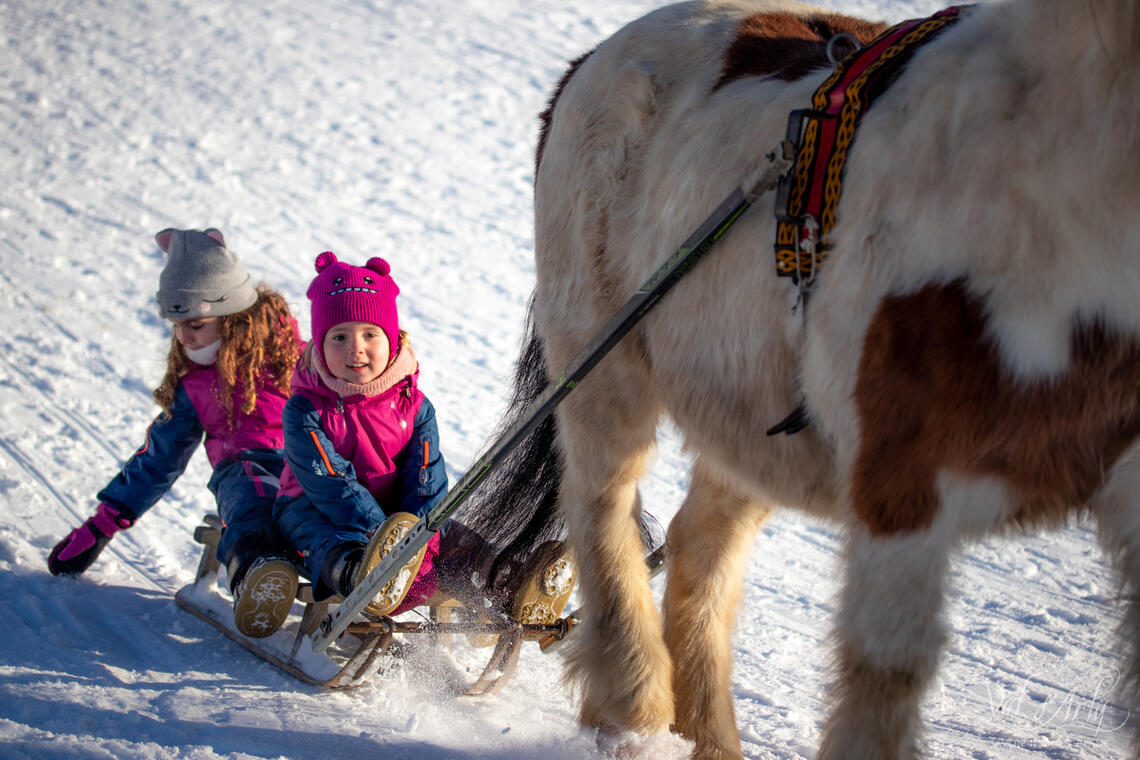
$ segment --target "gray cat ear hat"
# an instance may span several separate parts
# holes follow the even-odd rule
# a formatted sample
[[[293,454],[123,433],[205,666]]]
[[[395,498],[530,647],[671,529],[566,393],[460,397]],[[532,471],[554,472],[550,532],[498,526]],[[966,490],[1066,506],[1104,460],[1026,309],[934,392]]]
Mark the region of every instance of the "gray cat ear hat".
[[[160,276],[159,289],[156,294],[161,316],[171,320],[194,319],[231,315],[245,310],[254,304],[258,297],[255,285],[235,254],[227,249],[221,232],[213,228],[203,230],[179,230],[168,227],[154,236],[160,248],[169,255],[167,263]]]

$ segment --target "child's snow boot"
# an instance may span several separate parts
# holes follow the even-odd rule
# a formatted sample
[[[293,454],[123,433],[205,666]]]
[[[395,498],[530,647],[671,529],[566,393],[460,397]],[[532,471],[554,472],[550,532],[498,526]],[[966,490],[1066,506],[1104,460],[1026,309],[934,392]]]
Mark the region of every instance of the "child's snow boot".
[[[390,515],[374,533],[364,553],[354,584],[359,584],[380,562],[393,548],[396,544],[406,536],[419,520],[416,516],[405,512],[398,512]],[[365,608],[367,612],[380,616],[387,615],[400,606],[418,575],[427,550],[427,544],[397,572],[396,576],[387,584]]]
[[[522,624],[549,624],[555,622],[562,614],[574,588],[577,576],[577,565],[572,553],[562,541],[550,541],[540,546],[520,569],[512,606],[511,618]]]
[[[234,620],[236,629],[245,636],[252,638],[267,637],[281,628],[288,616],[298,589],[298,573],[293,564],[279,555],[268,555],[256,559],[242,575],[234,591]]]
[[[359,542],[347,542],[337,546],[328,553],[320,574],[320,585],[342,597],[346,597],[353,591],[366,544]]]

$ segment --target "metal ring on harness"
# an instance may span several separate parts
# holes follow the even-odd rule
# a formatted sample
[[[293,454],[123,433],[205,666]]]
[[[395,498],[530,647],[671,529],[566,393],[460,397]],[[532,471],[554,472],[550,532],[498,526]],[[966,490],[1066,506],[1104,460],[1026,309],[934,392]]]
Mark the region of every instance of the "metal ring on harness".
[[[826,54],[829,61],[834,68],[843,59],[835,57],[835,47],[838,42],[845,41],[851,45],[852,49],[846,53],[843,57],[861,49],[862,45],[852,34],[840,32],[834,35],[828,40],[826,48]]]

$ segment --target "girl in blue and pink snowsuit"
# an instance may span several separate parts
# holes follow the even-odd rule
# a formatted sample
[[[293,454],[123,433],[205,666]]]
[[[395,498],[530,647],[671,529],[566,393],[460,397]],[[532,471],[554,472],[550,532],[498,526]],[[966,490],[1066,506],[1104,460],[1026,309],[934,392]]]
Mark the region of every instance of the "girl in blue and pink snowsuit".
[[[407,335],[400,331],[395,301],[398,289],[383,258],[371,258],[363,268],[340,262],[332,252],[324,252],[315,260],[317,275],[306,293],[312,302],[312,337],[295,370],[291,396],[283,411],[286,463],[274,511],[275,525],[312,581],[317,601],[335,594],[345,596],[390,547],[445,496],[448,484],[433,405],[418,388],[419,366]],[[396,614],[426,601],[439,587],[434,563],[440,536],[436,536],[368,608],[376,614]]]
[[[116,532],[130,526],[166,494],[183,472],[202,441],[213,472],[207,488],[214,494],[224,527],[217,551],[233,586],[260,557],[282,551],[271,521],[271,512],[284,462],[281,418],[294,365],[301,349],[300,335],[283,297],[267,287],[255,285],[234,254],[227,249],[221,233],[213,228],[204,231],[165,229],[155,239],[168,257],[156,296],[162,315],[175,323],[165,378],[153,395],[163,410],[148,428],[144,443],[98,495],[97,513],[56,545],[48,558],[49,570],[55,575],[84,573]]]

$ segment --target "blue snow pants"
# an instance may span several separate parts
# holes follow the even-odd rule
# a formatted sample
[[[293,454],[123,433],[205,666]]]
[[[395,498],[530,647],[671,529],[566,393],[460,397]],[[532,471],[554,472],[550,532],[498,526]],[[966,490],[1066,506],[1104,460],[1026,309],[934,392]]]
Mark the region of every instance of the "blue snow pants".
[[[236,557],[243,566],[260,555],[273,552],[283,552],[284,545],[273,525],[272,512],[284,463],[284,454],[282,449],[253,449],[243,451],[219,463],[207,486],[213,494],[224,526],[216,557],[225,566]]]

